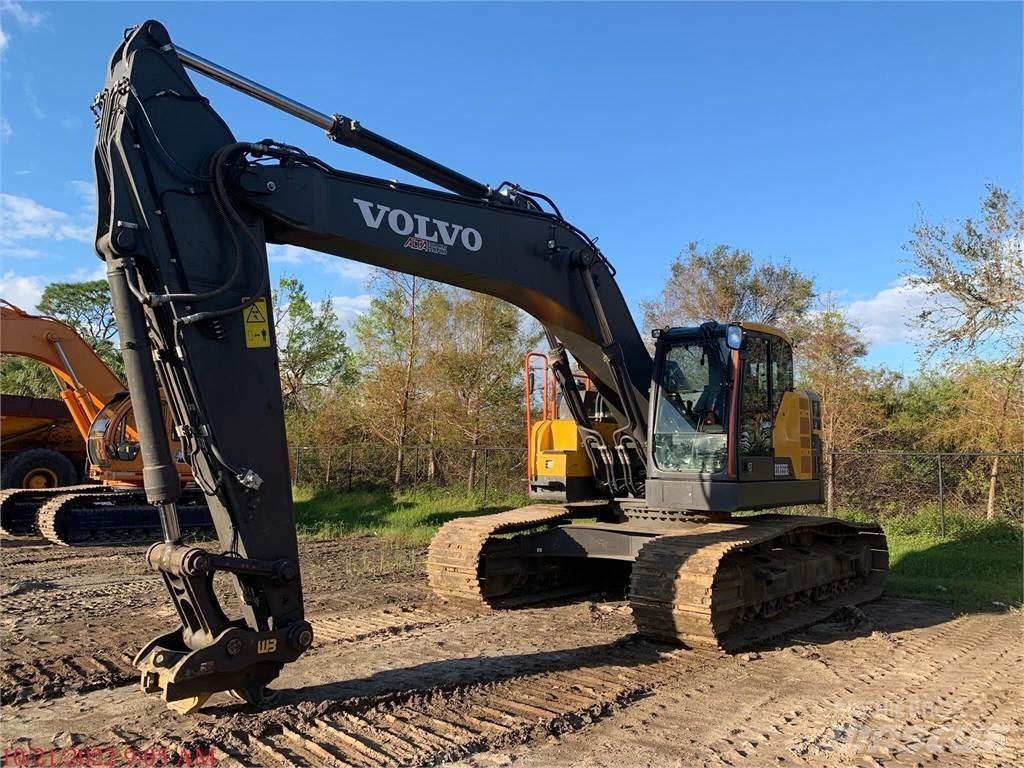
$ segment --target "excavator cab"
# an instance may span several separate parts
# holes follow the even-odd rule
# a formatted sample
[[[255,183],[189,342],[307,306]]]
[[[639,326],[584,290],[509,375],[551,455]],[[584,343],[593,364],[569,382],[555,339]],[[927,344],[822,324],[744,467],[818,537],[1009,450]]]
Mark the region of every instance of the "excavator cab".
[[[686,336],[673,341],[665,346],[658,400],[656,404],[652,446],[656,466],[671,471],[695,471],[714,474],[726,470],[728,454],[728,436],[726,430],[729,394],[730,365],[723,338],[705,339]]]
[[[143,481],[139,458],[141,448],[130,396],[128,392],[121,392],[104,406],[90,424],[86,443],[90,478],[98,480],[103,480],[110,484],[137,486]],[[163,403],[169,438],[179,472],[186,482],[191,482],[191,469],[184,460],[179,442],[174,435],[170,412]]]
[[[645,491],[647,502],[670,513],[688,511],[727,514],[743,510],[821,503],[822,497],[820,401],[815,393],[795,389],[791,338],[780,329],[756,323],[706,323],[697,327],[662,329],[655,332],[656,343],[650,405],[651,434]]]
[[[113,462],[125,461],[132,462],[138,456],[139,446],[128,392],[119,394],[104,407],[92,422],[89,428],[87,443],[87,453],[91,466],[105,470],[110,468]]]
[[[659,329],[654,332],[655,350],[649,421],[651,428],[645,487],[647,499],[668,514],[700,512],[725,515],[743,509],[819,503],[823,500],[820,428],[820,402],[813,392],[795,390],[791,339],[780,329],[755,323],[705,324],[696,327]],[[537,500],[575,502],[600,497],[592,466],[574,421],[562,413],[535,423],[530,434],[530,495]],[[602,418],[601,397],[596,391],[586,391],[584,399],[589,426],[612,444],[615,420]]]

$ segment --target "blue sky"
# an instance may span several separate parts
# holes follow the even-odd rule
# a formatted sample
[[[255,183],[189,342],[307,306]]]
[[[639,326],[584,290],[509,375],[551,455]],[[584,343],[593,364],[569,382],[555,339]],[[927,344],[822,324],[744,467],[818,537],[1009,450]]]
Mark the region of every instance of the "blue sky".
[[[912,371],[912,330],[904,323],[922,298],[899,284],[908,232],[920,206],[932,220],[973,215],[988,180],[1022,192],[1022,5],[1018,3],[597,4],[425,3],[0,3],[0,134],[2,296],[31,305],[47,281],[97,276],[99,263],[91,251],[93,123],[88,108],[124,28],[151,17],[164,21],[177,43],[328,113],[337,111],[474,177],[493,184],[507,178],[553,196],[569,219],[600,239],[632,306],[657,293],[671,259],[688,241],[723,242],[752,250],[756,258],[787,259],[838,296],[872,344],[869,360]],[[241,139],[271,138],[294,143],[344,169],[408,180],[408,176],[357,152],[328,143],[318,130],[195,75],[199,86]],[[364,266],[279,248],[272,255],[272,268],[303,278],[314,297],[332,296],[347,319],[367,305]]]

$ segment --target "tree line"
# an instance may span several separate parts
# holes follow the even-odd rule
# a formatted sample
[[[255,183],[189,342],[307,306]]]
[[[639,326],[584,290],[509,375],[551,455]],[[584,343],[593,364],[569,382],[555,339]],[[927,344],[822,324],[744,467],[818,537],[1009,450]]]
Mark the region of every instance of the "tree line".
[[[859,451],[1024,452],[1024,217],[1020,205],[1006,190],[989,185],[976,215],[953,222],[932,222],[923,217],[910,228],[905,283],[929,297],[925,310],[906,320],[920,328],[917,372],[907,374],[867,363],[868,347],[860,330],[839,303],[788,262],[759,261],[750,251],[724,244],[690,243],[671,263],[660,294],[640,304],[644,329],[737,318],[779,326],[795,340],[798,385],[820,393],[824,456]],[[410,445],[427,446],[427,479],[439,479],[444,470],[433,449],[468,448],[470,487],[477,474],[478,449],[487,446],[516,446],[522,444],[523,404],[522,359],[542,338],[537,322],[500,300],[396,272],[375,270],[369,284],[371,303],[345,333],[331,299],[312,300],[301,280],[281,277],[274,295],[282,391],[291,443],[328,446],[363,441],[392,447],[396,463],[387,470],[400,482]],[[72,324],[119,373],[108,293],[104,281],[50,284],[45,290],[38,309]],[[0,370],[0,391],[10,394],[55,395],[52,377],[31,361],[7,359]],[[988,514],[993,515],[1001,458],[987,458]],[[827,466],[828,496],[832,500],[834,467]]]

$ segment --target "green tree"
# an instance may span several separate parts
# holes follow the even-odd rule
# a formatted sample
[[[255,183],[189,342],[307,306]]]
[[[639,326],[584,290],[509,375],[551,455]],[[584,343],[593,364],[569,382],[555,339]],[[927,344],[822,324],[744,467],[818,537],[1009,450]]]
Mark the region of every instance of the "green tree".
[[[117,346],[117,330],[107,281],[102,279],[83,282],[55,282],[47,285],[38,304],[39,313],[55,317],[73,327],[115,373],[123,379],[123,364]]]
[[[752,252],[721,244],[708,249],[692,241],[671,263],[668,278],[658,299],[641,302],[645,327],[652,328],[671,326],[692,325],[709,320],[719,321],[742,320],[780,326],[790,331],[808,311],[814,296],[813,280],[803,275],[784,261],[778,264],[767,262],[755,265]]]
[[[879,423],[877,403],[872,403],[873,391],[872,380],[879,378],[862,365],[868,350],[857,329],[830,298],[826,298],[820,311],[808,322],[805,336],[798,348],[798,379],[801,385],[816,392],[821,397],[822,419],[821,434],[825,473],[826,508],[829,514],[833,514],[835,501],[835,479],[838,472],[834,454],[861,448],[885,428]]]
[[[920,313],[919,319],[928,333],[927,355],[941,354],[961,363],[966,355],[981,354],[1006,361],[1005,372],[990,384],[998,390],[993,446],[1002,450],[1011,424],[1011,404],[1020,393],[1024,366],[1024,215],[1019,202],[998,186],[989,183],[982,198],[980,216],[951,223],[930,223],[922,216],[912,230],[912,238],[907,247],[912,256],[913,270],[907,277],[907,283],[925,290],[932,299],[932,304]],[[998,455],[991,459],[987,517],[994,517],[1000,459]]]
[[[306,412],[317,403],[324,393],[335,387],[352,384],[356,377],[355,361],[346,341],[346,333],[339,327],[337,314],[330,299],[326,298],[314,306],[302,282],[296,278],[286,276],[281,278],[273,296],[282,394],[286,412]]]
[[[396,485],[400,483],[404,472],[405,454],[415,431],[417,414],[414,407],[424,354],[421,329],[424,300],[434,289],[430,283],[413,275],[378,268],[370,279],[370,288],[374,294],[369,309],[355,321],[354,330],[360,347],[359,356],[362,375],[360,390],[360,406],[362,422],[368,435],[396,448],[396,461],[393,478]]]
[[[521,373],[523,355],[540,339],[524,329],[523,316],[514,306],[488,295],[448,287],[435,290],[424,309],[425,337],[430,339],[425,365],[430,372],[428,403],[432,415],[437,414],[442,418],[431,420],[431,444],[439,422],[451,441],[460,445],[469,444],[468,483],[470,491],[476,487],[478,478],[479,447],[514,444],[521,433],[523,399]]]
[[[48,398],[58,398],[60,391],[60,387],[51,371],[45,366],[32,359],[3,354],[0,358],[0,392],[6,395]]]

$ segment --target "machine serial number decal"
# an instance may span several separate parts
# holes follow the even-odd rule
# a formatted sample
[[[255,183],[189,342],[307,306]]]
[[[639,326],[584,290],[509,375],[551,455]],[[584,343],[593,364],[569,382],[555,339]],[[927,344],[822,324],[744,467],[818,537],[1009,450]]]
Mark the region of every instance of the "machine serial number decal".
[[[245,339],[247,348],[270,348],[270,337],[266,301],[261,297],[243,311],[245,331]]]

